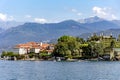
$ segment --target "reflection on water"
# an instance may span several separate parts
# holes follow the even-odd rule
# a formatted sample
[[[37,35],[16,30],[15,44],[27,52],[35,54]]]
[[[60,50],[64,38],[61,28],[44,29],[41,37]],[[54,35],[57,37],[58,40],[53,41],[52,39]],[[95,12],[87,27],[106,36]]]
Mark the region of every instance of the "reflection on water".
[[[120,62],[89,62],[91,61],[85,62],[59,62],[41,61],[0,61],[0,80],[120,80],[120,70],[119,72],[120,66]]]

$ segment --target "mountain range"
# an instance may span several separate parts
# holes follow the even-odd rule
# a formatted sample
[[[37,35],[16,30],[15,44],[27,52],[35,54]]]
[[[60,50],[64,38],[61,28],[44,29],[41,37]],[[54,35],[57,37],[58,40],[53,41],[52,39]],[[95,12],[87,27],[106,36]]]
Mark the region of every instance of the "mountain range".
[[[97,16],[92,16],[94,17],[91,17],[83,19],[81,19],[77,20],[81,23],[90,23],[99,22],[104,20],[106,20]]]
[[[0,28],[0,32],[1,34],[4,30],[5,29]]]
[[[24,24],[24,22],[20,22],[12,21],[1,21],[0,19],[0,28],[4,30],[8,29],[12,27],[15,27],[19,25]]]
[[[0,34],[0,48],[8,48],[15,45],[20,43],[24,43],[30,41],[39,41],[37,42],[44,41],[48,41],[59,38],[59,37],[63,35],[78,36],[85,38],[89,36],[93,33],[99,33],[104,32],[104,33],[109,35],[110,33],[115,34],[120,34],[120,21],[118,20],[111,21],[105,20],[95,16],[96,17],[92,17],[87,19],[75,21],[73,20],[68,20],[57,23],[47,23],[43,24],[37,23],[25,23],[22,25],[18,25],[15,27],[13,27],[1,32]],[[83,21],[85,22],[82,22]],[[1,28],[0,30],[1,31]]]

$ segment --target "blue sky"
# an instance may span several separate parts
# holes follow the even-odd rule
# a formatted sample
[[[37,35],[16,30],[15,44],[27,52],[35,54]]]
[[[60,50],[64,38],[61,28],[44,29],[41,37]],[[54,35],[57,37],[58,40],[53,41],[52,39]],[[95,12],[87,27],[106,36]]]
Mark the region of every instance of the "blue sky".
[[[10,21],[14,20],[16,21],[20,21],[25,22],[23,21],[36,22],[42,22],[40,23],[49,22],[57,22],[65,20],[70,19],[76,20],[93,16],[98,16],[102,18],[104,18],[110,20],[116,19],[120,19],[120,8],[119,10],[120,4],[119,6],[120,0],[0,0],[0,20],[5,21]]]

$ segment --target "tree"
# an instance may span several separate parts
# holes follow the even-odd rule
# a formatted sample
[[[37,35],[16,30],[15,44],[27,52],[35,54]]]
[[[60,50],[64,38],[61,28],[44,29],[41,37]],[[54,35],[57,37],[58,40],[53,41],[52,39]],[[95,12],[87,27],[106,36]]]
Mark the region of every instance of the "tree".
[[[51,56],[50,54],[45,53],[41,53],[39,54],[40,58],[41,58],[45,60],[49,59]]]
[[[85,43],[85,40],[82,38],[76,37],[76,41],[81,43],[81,44]]]
[[[70,59],[72,58],[71,52],[72,51],[68,50],[65,52],[67,54],[64,56]]]
[[[60,42],[55,46],[55,48],[53,52],[54,56],[58,57],[62,57],[66,55],[66,51],[68,50],[68,45],[66,43]]]
[[[75,39],[77,38],[70,36],[65,36],[67,35],[60,37],[58,40],[58,42],[69,42],[77,40]]]
[[[79,44],[84,43],[84,40],[81,38],[76,37],[78,38],[70,36],[63,36],[58,39],[58,43],[57,43],[53,52],[54,56],[64,57],[67,56],[68,58],[68,55],[71,59],[71,56],[79,56],[80,54],[80,50],[81,50],[80,46],[82,46]]]
[[[75,50],[79,50],[80,48],[79,47],[80,45],[78,44],[81,44],[76,41],[70,41],[72,42],[68,42],[68,48],[72,53],[72,55],[75,55]]]
[[[7,56],[7,52],[3,51],[1,55],[2,59],[4,56]]]
[[[91,44],[88,44],[88,46],[82,47],[83,53],[82,51],[82,56],[87,58],[92,57],[92,48]]]
[[[120,33],[118,36],[118,41],[120,41]]]
[[[102,43],[90,42],[89,41],[88,46],[84,47],[82,47],[83,53],[82,51],[83,55],[84,56],[87,58],[96,58],[100,56],[98,55],[103,55],[103,44]]]
[[[13,52],[7,52],[3,51],[1,55],[2,58],[6,57],[10,57],[11,59],[15,57],[18,59],[21,59],[18,57],[22,56]]]
[[[32,53],[32,52],[28,54],[29,58],[34,58],[35,57],[35,53]]]
[[[115,44],[115,41],[113,39],[110,44],[110,48],[114,48]]]
[[[96,41],[100,40],[100,37],[98,36],[94,33],[94,35],[88,40],[91,41]]]
[[[99,55],[103,55],[103,47],[102,43],[96,43],[95,45],[94,43],[93,52],[93,57],[99,57]]]

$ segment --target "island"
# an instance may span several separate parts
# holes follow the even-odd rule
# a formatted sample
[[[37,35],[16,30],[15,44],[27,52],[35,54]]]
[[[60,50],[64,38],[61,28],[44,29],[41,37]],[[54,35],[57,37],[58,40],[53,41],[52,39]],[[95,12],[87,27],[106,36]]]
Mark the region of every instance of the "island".
[[[57,43],[52,43],[34,42],[29,42],[22,44],[18,44],[14,47],[14,51],[12,52],[7,51],[3,51],[1,55],[1,59],[6,60],[44,60],[61,61],[72,61],[87,60],[104,61],[119,61],[120,59],[120,36],[118,36],[118,39],[112,36],[112,34],[106,36],[103,34],[98,35],[95,33],[93,34],[85,40],[85,39],[78,37],[71,36],[65,35],[58,38]]]

